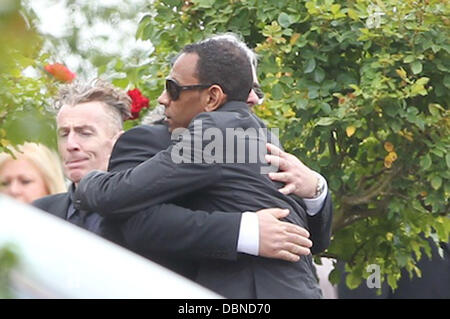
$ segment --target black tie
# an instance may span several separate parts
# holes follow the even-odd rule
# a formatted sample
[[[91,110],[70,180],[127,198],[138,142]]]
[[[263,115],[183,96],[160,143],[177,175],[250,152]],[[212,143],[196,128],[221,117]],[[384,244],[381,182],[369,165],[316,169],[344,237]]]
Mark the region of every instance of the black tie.
[[[85,221],[87,214],[85,211],[75,210],[74,214],[69,218],[69,222],[70,222],[83,228],[85,228]]]

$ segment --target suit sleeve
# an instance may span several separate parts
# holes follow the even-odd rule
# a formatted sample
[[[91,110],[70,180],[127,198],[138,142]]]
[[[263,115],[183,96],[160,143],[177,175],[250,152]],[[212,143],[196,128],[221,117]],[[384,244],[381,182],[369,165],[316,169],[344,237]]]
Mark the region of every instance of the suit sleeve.
[[[124,171],[110,172],[93,171],[85,176],[80,182],[76,189],[74,196],[74,206],[78,209],[97,212],[105,216],[113,214],[127,214],[142,210],[147,207],[169,201],[213,184],[220,179],[221,171],[217,169],[217,165],[205,163],[197,158],[202,155],[202,150],[210,141],[202,138],[204,130],[195,130],[192,124],[182,135],[182,138],[173,142],[169,148],[158,153],[153,157],[135,167]],[[203,128],[214,127],[213,119],[203,113],[197,119],[202,120]],[[194,148],[196,144],[202,148]]]
[[[307,218],[310,234],[310,239],[313,243],[311,250],[312,254],[317,254],[322,252],[327,249],[330,243],[332,228],[332,218],[333,210],[331,197],[331,193],[329,191],[322,208],[318,213],[313,216],[308,215]]]
[[[46,199],[41,198],[32,202],[31,205],[36,208],[46,211],[47,211],[48,208],[47,201]]]
[[[241,213],[235,213],[194,211],[171,204],[158,204],[132,215],[130,218],[120,223],[121,231],[127,247],[133,250],[146,255],[163,254],[176,255],[194,259],[203,258],[218,258],[230,260],[236,259],[237,254],[236,250],[241,218]],[[113,149],[108,170],[113,171],[125,170],[136,166],[153,156],[170,145],[170,136],[165,125],[154,125],[152,126],[137,126],[124,133],[118,140]]]
[[[241,217],[241,213],[234,213],[193,211],[171,204],[164,204],[151,207],[132,216],[121,226],[126,244],[134,250],[146,253],[161,253],[193,258],[208,258],[232,260],[237,259],[237,244]]]

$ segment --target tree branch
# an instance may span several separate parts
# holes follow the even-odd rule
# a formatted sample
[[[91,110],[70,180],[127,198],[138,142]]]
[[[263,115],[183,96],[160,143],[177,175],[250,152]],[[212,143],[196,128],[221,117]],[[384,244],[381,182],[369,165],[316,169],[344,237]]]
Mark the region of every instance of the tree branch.
[[[346,206],[355,206],[369,203],[371,199],[377,196],[385,190],[390,184],[392,180],[401,170],[401,166],[397,166],[386,174],[384,179],[379,183],[374,185],[370,188],[364,193],[359,195],[351,196],[344,196],[342,199],[342,203]]]

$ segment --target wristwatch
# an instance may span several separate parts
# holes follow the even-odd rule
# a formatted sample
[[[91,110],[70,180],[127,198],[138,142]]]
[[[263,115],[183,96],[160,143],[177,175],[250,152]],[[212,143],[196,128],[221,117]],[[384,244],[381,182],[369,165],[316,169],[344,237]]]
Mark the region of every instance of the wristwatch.
[[[314,197],[312,198],[316,198],[320,196],[323,192],[325,188],[325,183],[324,179],[320,176],[318,176],[317,179],[316,191]]]

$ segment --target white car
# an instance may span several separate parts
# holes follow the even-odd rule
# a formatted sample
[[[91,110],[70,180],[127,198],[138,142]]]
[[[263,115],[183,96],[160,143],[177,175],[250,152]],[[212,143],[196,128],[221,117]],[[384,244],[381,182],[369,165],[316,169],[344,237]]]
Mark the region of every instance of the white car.
[[[11,273],[11,289],[15,298],[117,298],[198,299],[222,297],[177,274],[161,266],[131,252],[100,237],[35,208],[18,202],[0,194],[0,248],[10,243],[19,257],[19,264]]]

